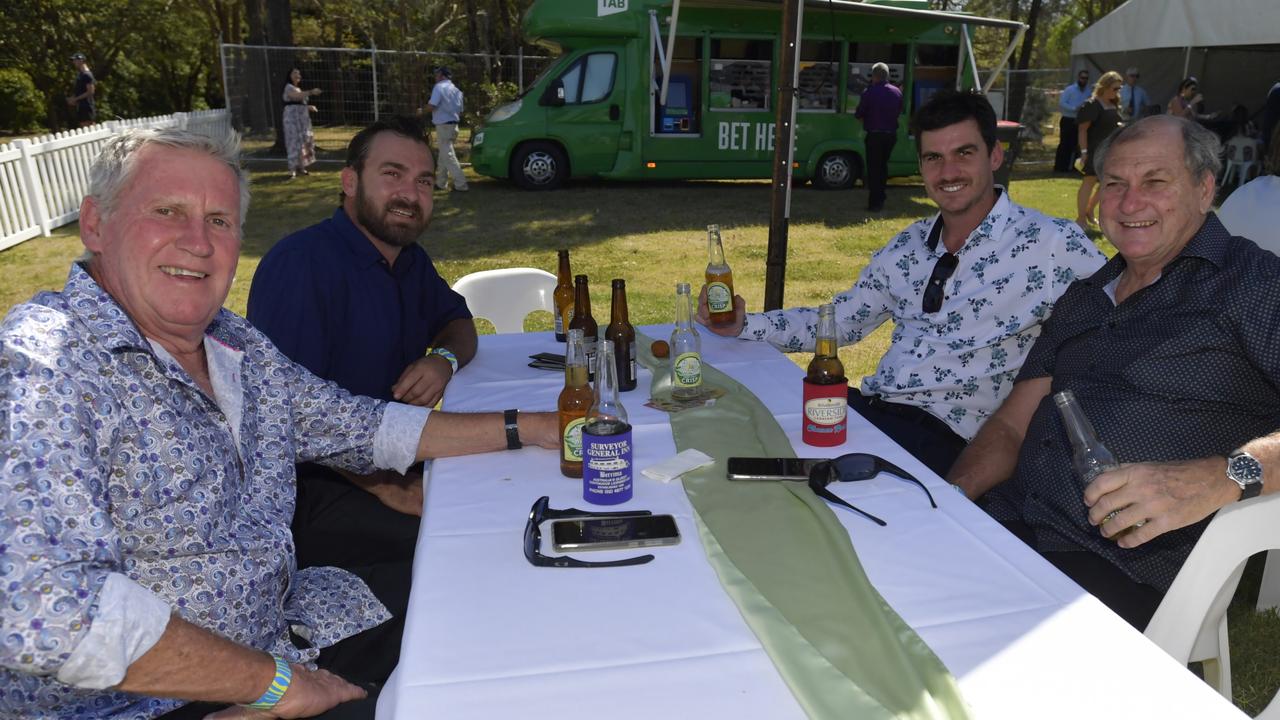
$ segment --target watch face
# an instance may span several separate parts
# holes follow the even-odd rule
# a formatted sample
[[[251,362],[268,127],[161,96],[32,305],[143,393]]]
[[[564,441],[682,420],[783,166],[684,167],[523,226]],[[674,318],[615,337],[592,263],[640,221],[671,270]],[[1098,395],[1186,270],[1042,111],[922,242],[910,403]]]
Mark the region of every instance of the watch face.
[[[1249,454],[1232,454],[1228,461],[1228,472],[1232,479],[1241,484],[1247,484],[1261,481],[1263,474],[1263,470],[1259,462]]]

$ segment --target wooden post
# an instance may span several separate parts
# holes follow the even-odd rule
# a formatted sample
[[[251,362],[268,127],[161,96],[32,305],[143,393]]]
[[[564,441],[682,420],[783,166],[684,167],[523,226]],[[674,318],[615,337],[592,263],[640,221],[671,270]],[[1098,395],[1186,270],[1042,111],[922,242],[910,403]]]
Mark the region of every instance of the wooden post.
[[[766,265],[765,310],[773,310],[782,308],[784,294],[789,222],[789,212],[795,114],[794,99],[803,0],[785,0],[783,6],[781,38],[780,67],[777,76],[777,103],[773,168],[771,188],[771,208]]]

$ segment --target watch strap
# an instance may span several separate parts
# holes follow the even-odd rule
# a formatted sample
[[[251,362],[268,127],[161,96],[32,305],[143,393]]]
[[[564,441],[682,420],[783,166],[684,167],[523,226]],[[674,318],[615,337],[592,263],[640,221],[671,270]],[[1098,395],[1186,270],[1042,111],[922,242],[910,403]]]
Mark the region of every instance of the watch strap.
[[[450,364],[453,374],[457,372],[459,365],[457,357],[452,351],[442,347],[434,347],[429,350],[427,354],[430,355],[437,355],[446,359]]]
[[[510,450],[520,449],[524,446],[520,440],[517,421],[518,413],[518,409],[508,409],[503,411],[504,425],[507,442],[507,448]]]

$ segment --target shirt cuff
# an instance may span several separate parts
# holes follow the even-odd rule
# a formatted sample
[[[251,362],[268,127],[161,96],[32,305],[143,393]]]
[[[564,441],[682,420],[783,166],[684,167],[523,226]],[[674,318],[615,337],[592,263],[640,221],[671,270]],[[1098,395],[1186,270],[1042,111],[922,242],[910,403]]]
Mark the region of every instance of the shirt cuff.
[[[129,666],[153,647],[163,634],[172,615],[168,602],[121,574],[109,573],[98,594],[96,614],[87,633],[58,671],[56,678],[63,683],[80,688],[100,690],[116,686],[123,681]]]
[[[392,469],[403,475],[416,460],[420,436],[431,410],[428,408],[393,402],[388,402],[374,437],[373,460],[376,467],[383,469]]]

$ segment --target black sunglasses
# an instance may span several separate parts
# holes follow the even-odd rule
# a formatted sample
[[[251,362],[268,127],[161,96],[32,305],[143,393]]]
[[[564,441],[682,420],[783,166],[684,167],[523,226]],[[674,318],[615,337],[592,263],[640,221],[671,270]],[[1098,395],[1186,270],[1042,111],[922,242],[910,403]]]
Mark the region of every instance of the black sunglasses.
[[[888,525],[885,521],[851,504],[837,496],[825,487],[832,482],[850,482],[870,479],[883,472],[913,482],[924,491],[932,507],[937,508],[936,502],[927,487],[911,474],[875,455],[864,453],[852,453],[819,463],[811,469],[809,477],[809,487],[819,496],[826,500],[846,507],[866,517],[881,526]]]
[[[958,258],[954,253],[946,252],[937,260],[923,294],[922,310],[926,313],[934,313],[940,311],[944,298],[944,290],[945,282],[952,276],[958,265]]]
[[[524,553],[527,560],[536,567],[612,567],[644,564],[654,559],[654,555],[648,554],[614,561],[584,561],[568,556],[551,557],[542,554],[540,550],[541,538],[540,526],[543,521],[573,518],[598,517],[635,517],[652,515],[650,511],[608,512],[584,511],[572,508],[562,510],[549,508],[549,496],[541,496],[532,506],[524,534]]]

